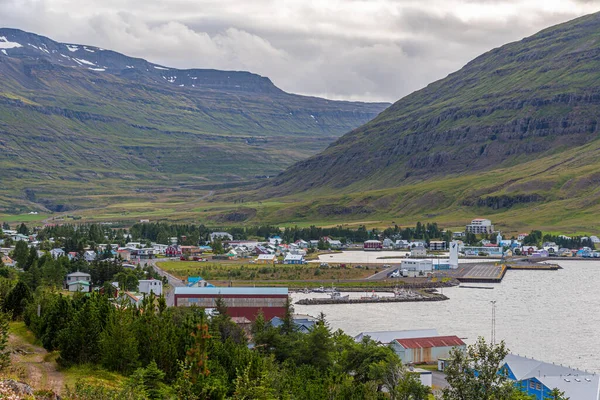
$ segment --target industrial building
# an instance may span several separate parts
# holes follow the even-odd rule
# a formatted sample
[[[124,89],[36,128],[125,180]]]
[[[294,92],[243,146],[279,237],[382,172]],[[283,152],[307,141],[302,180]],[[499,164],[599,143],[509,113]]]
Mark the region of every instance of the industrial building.
[[[573,400],[598,400],[600,397],[600,379],[598,375],[585,371],[578,370],[568,367],[544,362],[516,355],[510,354],[505,357],[499,372],[504,374],[507,378],[515,382],[515,387],[538,400],[547,400],[551,391],[556,388],[565,393],[565,398],[569,398]]]
[[[216,308],[216,301],[219,297],[223,299],[228,309],[228,315],[231,317],[245,317],[253,321],[261,309],[266,320],[270,320],[275,317],[283,317],[285,313],[285,305],[288,298],[288,288],[264,287],[259,288],[249,287],[176,287],[174,297],[174,306],[195,306],[207,309],[210,308]]]
[[[390,344],[392,348],[400,358],[404,364],[412,364],[435,363],[441,358],[447,358],[453,348],[458,348],[462,350],[466,350],[466,345],[461,339],[456,336],[432,336],[432,337],[397,339]]]
[[[381,241],[377,240],[368,240],[364,242],[363,249],[366,251],[375,251],[382,250],[383,248],[383,244]]]
[[[470,224],[466,225],[466,232],[476,234],[490,234],[494,232],[494,227],[491,222],[491,220],[487,219],[478,218],[472,220]]]
[[[429,272],[433,271],[433,260],[428,259],[414,260],[410,259],[406,259],[401,261],[401,269],[406,270],[410,272],[418,272],[416,273],[425,272]]]

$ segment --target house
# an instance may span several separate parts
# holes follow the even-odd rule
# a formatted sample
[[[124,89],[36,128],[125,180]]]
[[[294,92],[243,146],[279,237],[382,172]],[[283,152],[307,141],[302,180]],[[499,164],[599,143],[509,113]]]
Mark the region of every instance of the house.
[[[548,251],[544,249],[541,249],[534,252],[530,255],[532,258],[536,258],[549,257],[549,253]]]
[[[314,248],[318,247],[319,240],[311,240],[309,241],[310,247]]]
[[[4,265],[4,266],[13,267],[16,265],[16,262],[6,255],[2,255],[1,260]]]
[[[67,284],[69,292],[84,292],[86,293],[91,291],[91,286],[90,282],[81,280],[76,281],[68,282]]]
[[[139,280],[138,285],[138,292],[148,295],[148,294],[153,293],[157,296],[162,295],[163,283],[162,281],[154,279],[147,280]]]
[[[410,246],[410,242],[407,240],[396,240],[394,247],[396,249],[408,249]]]
[[[215,239],[219,239],[223,241],[233,241],[233,236],[227,232],[214,232],[210,234],[210,242],[214,242]]]
[[[67,275],[65,281],[68,287],[69,283],[75,282],[82,281],[89,283],[91,282],[91,275],[87,273],[78,271],[68,274]]]
[[[471,221],[471,224],[466,225],[466,232],[476,234],[490,234],[494,232],[494,227],[489,219],[476,218]]]
[[[391,239],[387,238],[385,238],[382,243],[383,248],[390,249],[394,247],[394,243]]]
[[[269,239],[269,244],[275,246],[282,243],[283,241],[283,239],[279,236],[274,236],[270,238]]]
[[[271,264],[275,263],[277,259],[275,255],[273,254],[259,254],[257,259],[255,261],[260,264]]]
[[[424,257],[428,254],[427,253],[426,249],[422,246],[416,246],[411,249],[411,257]]]
[[[75,260],[76,260],[80,257],[79,256],[77,252],[69,252],[68,255],[67,255],[70,261]]]
[[[230,260],[234,260],[238,258],[238,253],[235,249],[230,249],[226,255]]]
[[[182,251],[180,246],[176,244],[172,244],[165,249],[165,255],[168,257],[179,257],[182,255]]]
[[[297,314],[292,315],[292,319],[295,329],[299,332],[304,333],[308,333],[312,327],[317,323],[317,319],[309,315]],[[281,326],[284,322],[283,318],[277,316],[271,319],[270,323],[273,327],[277,328]]]
[[[158,254],[164,255],[166,251],[166,250],[169,246],[165,244],[158,244],[154,243],[153,242],[152,247],[157,253]]]
[[[342,247],[343,246],[341,241],[340,240],[336,240],[328,239],[328,244],[329,242],[330,249],[341,249]]]
[[[130,250],[125,248],[126,249],[118,249],[117,252],[117,257],[124,261],[130,261],[131,259],[131,252]]]
[[[446,242],[444,241],[430,241],[429,246],[430,251],[442,251],[446,250]]]
[[[137,307],[141,306],[144,296],[144,294],[125,291],[122,291],[118,293],[118,298],[117,296],[118,301],[123,303],[126,305],[135,306]]]
[[[399,339],[418,338],[439,336],[439,335],[436,329],[422,329],[418,330],[411,330],[389,331],[380,331],[362,332],[353,338],[357,342],[361,342],[364,338],[369,337],[376,342],[383,345],[387,345],[393,342],[394,340]]]
[[[438,359],[449,357],[450,351],[454,348],[458,348],[462,350],[466,350],[466,345],[461,339],[456,336],[434,336],[432,337],[413,338],[399,339],[395,339],[390,345],[400,358],[404,364],[412,364],[437,363]]]
[[[531,255],[538,250],[537,246],[522,246],[521,250],[521,254],[524,255]]]
[[[581,400],[598,400],[600,391],[600,377],[596,374],[560,365],[548,363],[512,354],[508,354],[503,361],[499,372],[515,383],[515,387],[538,400],[545,400],[549,398],[550,392],[554,389],[564,392],[565,398]]]
[[[53,258],[56,259],[60,257],[65,256],[66,254],[64,250],[59,248],[55,248],[55,249],[50,250],[50,253]]]
[[[465,237],[466,236],[465,232],[462,231],[452,232],[452,238],[455,239],[461,239]]]
[[[308,242],[301,239],[299,239],[293,244],[295,244],[299,247],[297,248],[306,249],[309,247],[309,243]]]
[[[88,262],[91,262],[96,260],[97,256],[96,252],[92,251],[86,251],[83,256],[84,260]]]
[[[197,276],[199,277],[188,277],[187,282],[187,287],[216,287],[206,281],[201,277]]]
[[[478,256],[481,254],[486,254],[490,256],[496,256],[501,257],[503,254],[503,249],[500,247],[492,245],[493,246],[463,246],[461,250],[465,255],[470,256]]]
[[[528,233],[519,233],[517,237],[517,240],[522,241],[528,236]]]
[[[304,257],[303,255],[291,254],[287,254],[285,258],[283,263],[286,264],[304,264],[305,262]]]
[[[599,236],[591,235],[590,237],[590,241],[595,244],[599,244],[600,242],[600,238],[597,237]]]
[[[368,240],[364,242],[363,246],[363,250],[366,251],[376,251],[381,250],[383,249],[383,245],[381,241],[377,240]]]

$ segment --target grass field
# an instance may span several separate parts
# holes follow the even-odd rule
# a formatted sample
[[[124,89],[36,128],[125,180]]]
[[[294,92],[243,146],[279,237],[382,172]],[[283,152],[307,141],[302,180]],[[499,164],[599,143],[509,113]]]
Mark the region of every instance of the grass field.
[[[330,281],[363,279],[381,270],[384,267],[360,268],[333,266],[329,268],[321,268],[319,264],[287,265],[278,264],[272,265],[268,264],[252,264],[242,261],[222,262],[218,263],[208,262],[165,261],[157,263],[159,267],[183,280],[190,276],[200,276],[206,280],[213,282],[221,281],[226,282],[232,281],[249,283],[264,282],[278,282],[282,283],[314,281],[317,283],[323,281]]]

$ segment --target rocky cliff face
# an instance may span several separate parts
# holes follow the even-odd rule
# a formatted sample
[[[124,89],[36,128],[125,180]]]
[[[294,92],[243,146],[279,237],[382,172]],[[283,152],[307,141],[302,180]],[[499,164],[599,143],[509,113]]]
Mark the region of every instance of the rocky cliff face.
[[[273,182],[275,194],[318,187],[373,189],[391,187],[425,179],[456,174],[472,173],[505,167],[578,147],[598,139],[598,122],[600,111],[600,84],[597,73],[600,68],[600,14],[593,14],[565,24],[550,28],[524,40],[495,49],[473,60],[460,70],[400,100],[372,121],[340,138],[321,153],[292,167]]]

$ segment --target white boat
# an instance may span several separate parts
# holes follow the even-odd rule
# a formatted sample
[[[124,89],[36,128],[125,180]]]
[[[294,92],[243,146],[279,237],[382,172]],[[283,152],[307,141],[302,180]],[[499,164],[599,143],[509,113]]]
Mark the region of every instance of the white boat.
[[[338,291],[337,290],[330,293],[329,294],[330,298],[333,300],[347,300],[349,299],[349,295],[343,295]]]

